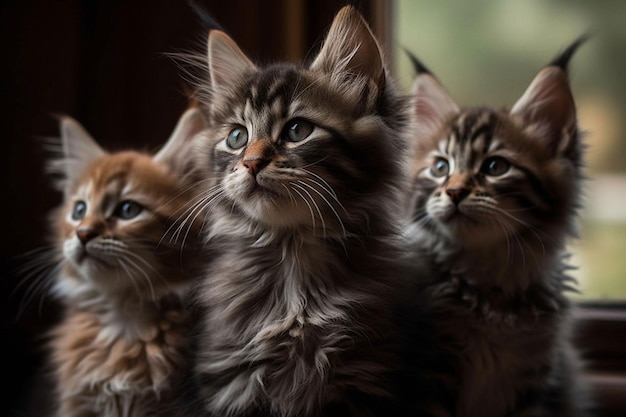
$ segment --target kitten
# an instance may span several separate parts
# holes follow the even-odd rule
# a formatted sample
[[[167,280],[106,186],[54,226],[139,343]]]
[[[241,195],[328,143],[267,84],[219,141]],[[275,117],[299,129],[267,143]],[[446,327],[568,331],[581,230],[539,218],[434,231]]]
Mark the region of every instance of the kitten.
[[[197,246],[194,241],[199,233],[195,225],[177,224],[194,196],[186,181],[186,160],[191,140],[206,124],[199,109],[191,108],[185,112],[167,143],[155,156],[131,151],[106,153],[75,120],[64,118],[61,122],[63,157],[53,162],[53,168],[64,177],[60,185],[64,193],[64,201],[53,217],[59,250],[62,254],[61,269],[53,289],[66,307],[64,318],[51,334],[52,362],[56,379],[59,417],[84,416],[155,416],[166,407],[175,372],[183,363],[188,321],[181,297],[195,271],[191,261]],[[183,228],[178,234],[174,233],[176,226]]]
[[[226,33],[211,30],[208,41],[209,81],[200,93],[208,102],[209,130],[197,153],[208,177],[217,177],[211,192],[208,241],[216,251],[197,291],[197,300],[204,313],[198,334],[195,373],[200,413],[224,416],[315,416],[335,412],[341,415],[373,416],[374,402],[384,404],[392,389],[388,380],[396,364],[393,307],[400,288],[399,265],[401,251],[398,213],[407,151],[408,99],[396,92],[386,70],[379,45],[361,15],[349,5],[338,12],[318,56],[307,67],[283,63],[260,67],[253,64]]]
[[[580,38],[540,72],[510,111],[481,107],[459,108],[434,76],[419,61],[413,59],[418,73],[414,83],[415,146],[412,172],[414,180],[410,203],[412,215],[409,234],[424,272],[429,261],[432,272],[429,276],[421,274],[421,307],[425,320],[419,327],[420,336],[433,332],[430,347],[423,338],[422,352],[417,353],[414,365],[423,379],[412,393],[420,398],[419,411],[428,415],[481,416],[582,416],[586,405],[575,352],[570,340],[570,302],[565,294],[572,286],[564,251],[567,239],[575,235],[574,221],[581,197],[583,146],[577,124],[575,103],[568,83],[567,64],[585,38]]]

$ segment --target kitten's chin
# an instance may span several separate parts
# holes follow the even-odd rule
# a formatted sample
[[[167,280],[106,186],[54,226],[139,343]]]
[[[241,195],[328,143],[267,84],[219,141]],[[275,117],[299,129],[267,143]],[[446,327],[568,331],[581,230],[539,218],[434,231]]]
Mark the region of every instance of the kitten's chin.
[[[483,218],[471,217],[458,211],[444,219],[437,219],[438,228],[449,240],[462,245],[465,249],[474,248],[483,248],[499,244],[507,239],[506,231],[496,222]]]
[[[293,228],[309,223],[310,219],[305,218],[300,209],[287,199],[280,197],[256,194],[252,195],[245,199],[237,201],[237,207],[249,218],[253,221],[264,225],[268,227],[281,228]]]
[[[253,221],[267,226],[281,228],[295,227],[306,221],[301,208],[296,204],[293,196],[288,193],[287,189],[275,181],[258,181],[247,175],[225,185],[225,191],[229,198],[240,211],[244,215]]]
[[[282,178],[259,175],[256,180],[247,174],[245,176],[233,177],[223,185],[227,196],[226,207],[237,207],[240,213],[256,223],[269,228],[309,230],[314,236],[340,237],[345,235],[344,219],[340,217],[343,211],[331,203],[336,199],[331,192],[327,198],[318,190],[310,186],[295,185]]]

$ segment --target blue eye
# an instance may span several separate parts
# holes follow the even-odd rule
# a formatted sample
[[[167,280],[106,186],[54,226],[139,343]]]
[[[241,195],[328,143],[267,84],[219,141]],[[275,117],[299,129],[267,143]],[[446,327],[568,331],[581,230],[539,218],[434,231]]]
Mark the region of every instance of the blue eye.
[[[230,132],[226,139],[227,146],[234,150],[239,149],[246,145],[248,141],[248,133],[245,127],[236,127]]]
[[[75,203],[71,216],[72,220],[81,220],[85,217],[87,209],[87,207],[86,203],[82,201],[79,201]]]
[[[114,213],[115,216],[121,219],[128,220],[132,219],[139,215],[143,211],[143,207],[139,204],[131,200],[127,200],[119,204]]]
[[[481,172],[487,175],[492,176],[500,176],[506,173],[509,169],[511,165],[508,161],[501,157],[493,157],[485,160],[482,165]]]
[[[443,158],[437,158],[433,164],[430,169],[431,172],[434,177],[441,177],[445,176],[449,174],[449,164],[447,160]]]
[[[285,127],[284,132],[285,138],[291,142],[299,142],[307,138],[312,133],[314,129],[314,125],[307,121],[300,119],[295,119],[288,122]]]

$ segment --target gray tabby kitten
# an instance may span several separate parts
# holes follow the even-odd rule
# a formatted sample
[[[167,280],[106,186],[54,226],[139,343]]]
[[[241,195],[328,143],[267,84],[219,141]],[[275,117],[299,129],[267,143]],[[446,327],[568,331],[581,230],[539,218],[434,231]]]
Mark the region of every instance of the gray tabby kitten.
[[[581,37],[540,72],[510,111],[487,108],[459,108],[434,76],[415,59],[418,74],[414,83],[415,149],[412,171],[414,180],[411,204],[412,218],[409,234],[420,262],[431,262],[432,273],[421,281],[423,322],[418,326],[421,338],[432,330],[430,344],[424,341],[413,365],[417,368],[418,385],[412,394],[420,398],[416,412],[440,416],[583,416],[587,403],[581,384],[576,356],[570,341],[570,302],[564,293],[572,288],[564,251],[566,240],[575,234],[575,214],[580,205],[582,173],[582,144],[577,124],[575,103],[568,83],[567,64],[582,41]]]
[[[217,177],[217,185],[206,191],[205,200],[210,212],[207,238],[215,252],[196,297],[203,312],[198,336],[195,375],[200,413],[223,416],[311,416],[332,414],[368,416],[392,394],[389,379],[397,360],[392,311],[400,284],[397,261],[401,254],[397,218],[400,206],[400,191],[406,166],[401,155],[407,155],[408,101],[397,94],[387,75],[379,45],[360,14],[350,6],[339,10],[319,54],[310,65],[276,64],[257,68],[224,32],[211,31],[208,41],[208,64],[211,81],[203,87],[210,126],[198,154],[208,177]]]

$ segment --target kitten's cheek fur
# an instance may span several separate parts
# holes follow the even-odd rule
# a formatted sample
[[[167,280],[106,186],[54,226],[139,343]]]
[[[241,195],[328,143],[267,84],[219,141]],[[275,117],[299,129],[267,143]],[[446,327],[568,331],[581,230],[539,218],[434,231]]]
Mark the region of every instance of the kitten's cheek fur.
[[[83,247],[78,238],[70,238],[64,241],[63,246],[63,253],[66,259],[68,259],[72,264],[76,266],[80,266],[85,255],[85,251]]]
[[[227,196],[232,199],[238,202],[243,202],[244,200],[254,188],[256,183],[255,179],[244,170],[246,169],[236,168],[225,178],[223,186]]]

